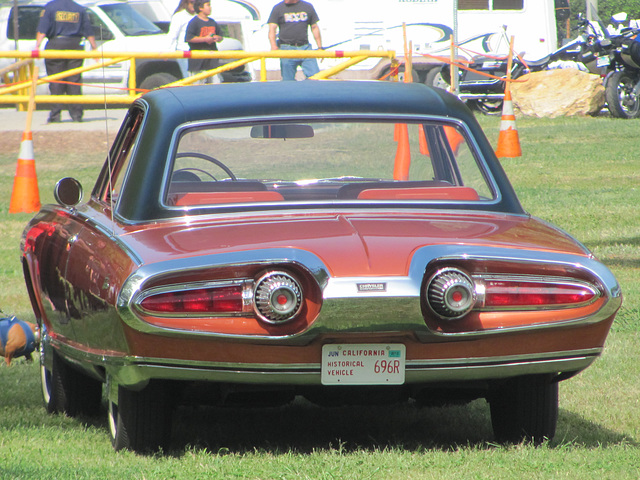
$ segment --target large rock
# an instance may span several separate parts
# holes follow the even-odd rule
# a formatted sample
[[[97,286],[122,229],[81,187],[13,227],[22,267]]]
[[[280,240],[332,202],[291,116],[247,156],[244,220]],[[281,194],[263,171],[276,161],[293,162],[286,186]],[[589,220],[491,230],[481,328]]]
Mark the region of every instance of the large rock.
[[[527,81],[521,82],[511,82],[511,88],[512,98],[515,111],[527,116],[550,117],[597,114],[605,105],[605,90],[600,77],[575,69],[557,69],[527,74],[518,79]]]

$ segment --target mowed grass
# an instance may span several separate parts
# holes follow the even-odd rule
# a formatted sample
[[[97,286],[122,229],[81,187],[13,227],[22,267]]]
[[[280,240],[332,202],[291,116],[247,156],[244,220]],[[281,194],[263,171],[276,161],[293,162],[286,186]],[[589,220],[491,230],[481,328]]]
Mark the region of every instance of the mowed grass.
[[[10,369],[0,365],[0,479],[108,479],[112,478],[165,479],[233,478],[248,479],[640,479],[640,275],[640,216],[638,122],[603,118],[517,119],[523,157],[501,160],[526,210],[571,232],[612,269],[621,283],[626,298],[601,359],[580,375],[561,384],[560,415],[556,439],[540,448],[522,445],[505,447],[493,444],[487,404],[482,399],[466,406],[418,409],[408,406],[322,409],[300,401],[286,408],[249,410],[205,408],[179,410],[174,426],[174,438],[170,455],[144,457],[128,452],[114,453],[109,442],[105,418],[77,419],[47,415],[41,404],[38,365],[19,360]],[[7,214],[20,138],[17,134],[14,147],[5,139],[0,154],[0,308],[33,321],[19,263],[19,237],[30,214]],[[68,174],[78,177],[89,192],[105,156],[105,139],[95,139],[95,145],[69,147],[50,137],[39,142],[35,135],[34,146],[42,203],[52,202],[52,188],[57,179]],[[500,117],[479,117],[492,143],[496,146]]]

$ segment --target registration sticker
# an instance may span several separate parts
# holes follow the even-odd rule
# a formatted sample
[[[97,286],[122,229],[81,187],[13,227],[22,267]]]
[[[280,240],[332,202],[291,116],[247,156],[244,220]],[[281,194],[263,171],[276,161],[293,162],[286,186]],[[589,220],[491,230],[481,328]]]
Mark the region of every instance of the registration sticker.
[[[404,344],[332,344],[322,346],[322,373],[321,380],[323,385],[399,385],[404,383],[405,377],[405,369],[406,349]]]

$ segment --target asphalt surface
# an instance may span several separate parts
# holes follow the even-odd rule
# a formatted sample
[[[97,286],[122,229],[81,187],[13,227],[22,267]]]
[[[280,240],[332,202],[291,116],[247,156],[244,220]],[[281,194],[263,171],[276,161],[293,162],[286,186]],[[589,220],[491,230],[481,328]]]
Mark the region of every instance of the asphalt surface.
[[[125,115],[127,110],[123,108],[109,108],[105,111],[104,109],[89,109],[84,111],[83,122],[73,122],[70,117],[68,111],[63,111],[61,117],[62,122],[49,124],[47,122],[49,110],[36,110],[33,114],[30,129],[33,132],[75,131],[107,131],[111,134],[117,132]],[[23,132],[27,130],[27,111],[18,111],[14,108],[0,108],[0,132],[13,132],[18,131]]]

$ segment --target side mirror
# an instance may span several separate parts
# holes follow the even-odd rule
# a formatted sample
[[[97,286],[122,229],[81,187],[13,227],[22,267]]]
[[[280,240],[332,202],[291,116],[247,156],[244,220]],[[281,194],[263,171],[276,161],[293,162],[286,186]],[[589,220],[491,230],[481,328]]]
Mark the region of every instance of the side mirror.
[[[54,189],[54,198],[59,204],[65,207],[74,207],[82,200],[83,194],[83,190],[79,181],[71,177],[65,177],[58,181]]]

